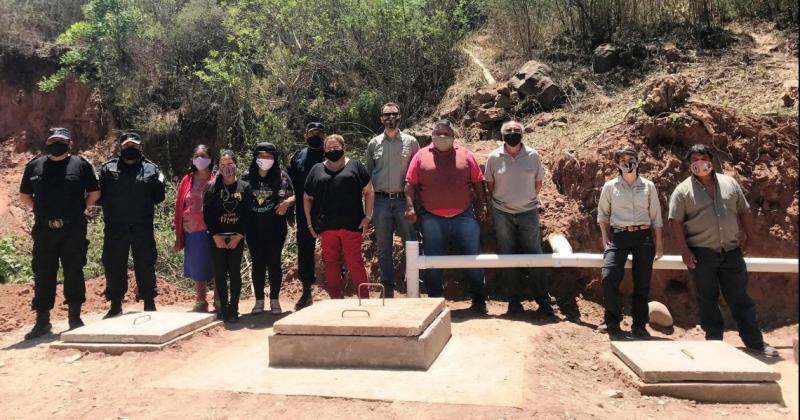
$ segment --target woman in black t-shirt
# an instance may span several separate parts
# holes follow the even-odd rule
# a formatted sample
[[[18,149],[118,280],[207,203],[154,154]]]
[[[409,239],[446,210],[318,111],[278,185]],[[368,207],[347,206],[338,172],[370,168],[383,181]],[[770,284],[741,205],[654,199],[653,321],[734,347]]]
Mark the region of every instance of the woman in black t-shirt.
[[[341,259],[342,255],[356,289],[360,284],[368,281],[361,250],[362,243],[370,223],[374,201],[374,190],[370,180],[370,174],[361,162],[344,157],[345,147],[343,136],[335,134],[327,137],[324,143],[325,161],[314,166],[306,179],[304,198],[304,210],[310,233],[315,237],[319,237],[321,243],[328,291],[332,299],[339,299],[343,298],[342,285]],[[362,297],[368,297],[368,290],[364,288],[358,291]]]
[[[265,277],[268,269],[270,288],[270,313],[277,315],[282,313],[279,301],[279,295],[282,277],[281,262],[281,255],[287,233],[287,213],[295,204],[294,188],[288,176],[280,167],[278,151],[274,144],[265,142],[257,145],[253,151],[253,158],[248,173],[241,178],[249,184],[252,194],[250,222],[247,231],[247,242],[252,261],[252,278],[256,301],[251,313],[260,313],[264,311],[264,297]]]
[[[219,298],[217,318],[232,323],[238,322],[238,307],[242,282],[240,271],[247,224],[250,213],[252,194],[248,184],[237,178],[236,159],[234,153],[229,150],[221,150],[219,162],[219,174],[213,182],[209,184],[204,194],[203,207],[204,222],[212,239],[211,251],[214,267],[216,292]],[[227,278],[230,277],[230,301],[228,302]]]

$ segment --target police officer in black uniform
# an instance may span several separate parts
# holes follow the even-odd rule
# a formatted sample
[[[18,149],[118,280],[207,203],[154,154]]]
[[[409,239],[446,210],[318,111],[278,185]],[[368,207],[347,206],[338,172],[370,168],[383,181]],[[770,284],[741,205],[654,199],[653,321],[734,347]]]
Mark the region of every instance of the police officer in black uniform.
[[[100,169],[99,182],[102,195],[101,202],[105,223],[102,261],[106,272],[106,298],[111,302],[111,306],[104,318],[109,318],[122,314],[122,302],[128,287],[127,277],[128,255],[132,251],[135,275],[138,291],[138,297],[144,300],[144,311],[156,311],[154,300],[157,294],[155,267],[157,255],[153,223],[155,206],[165,199],[165,188],[163,176],[156,164],[144,158],[139,134],[131,132],[123,132],[119,138],[121,151],[119,156],[104,163]]]
[[[302,197],[296,201],[296,234],[298,261],[298,275],[303,287],[303,292],[295,307],[296,311],[312,304],[311,286],[315,281],[314,257],[316,240],[310,233],[308,229],[308,223],[305,219],[302,200],[306,178],[313,166],[324,161],[323,141],[325,130],[324,124],[317,122],[312,122],[307,124],[304,135],[307,146],[294,154],[290,160],[287,172],[295,189],[295,197]]]
[[[69,328],[73,329],[83,325],[80,315],[82,304],[85,300],[84,268],[88,249],[86,211],[87,207],[92,207],[100,196],[97,179],[92,164],[82,157],[70,154],[71,134],[67,128],[52,128],[45,143],[45,154],[38,156],[27,163],[20,187],[20,200],[33,209],[35,221],[32,231],[33,245],[32,267],[34,274],[34,294],[32,305],[37,314],[35,327],[25,335],[25,339],[34,339],[51,332],[50,310],[54,307],[58,272],[60,262],[64,277],[64,297],[69,309],[68,316]]]

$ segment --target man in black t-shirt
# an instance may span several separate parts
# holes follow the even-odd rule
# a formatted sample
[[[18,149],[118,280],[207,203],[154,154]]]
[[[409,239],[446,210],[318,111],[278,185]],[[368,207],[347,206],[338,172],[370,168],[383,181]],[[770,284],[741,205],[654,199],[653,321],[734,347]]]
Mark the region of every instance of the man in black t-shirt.
[[[35,327],[24,337],[29,340],[43,336],[52,330],[49,314],[55,303],[57,276],[60,262],[64,275],[64,296],[69,308],[68,317],[70,330],[84,325],[80,317],[81,306],[85,299],[85,289],[83,269],[85,265],[88,242],[86,238],[87,226],[85,211],[88,207],[92,207],[100,196],[98,182],[91,164],[85,158],[70,154],[71,135],[68,129],[55,128],[50,130],[45,146],[45,155],[38,156],[26,164],[20,187],[20,201],[33,209],[35,220],[32,232],[33,246],[34,295],[32,305],[37,314]]]
[[[309,232],[304,211],[303,195],[306,178],[313,167],[324,160],[323,149],[322,145],[326,126],[318,122],[312,122],[307,124],[304,135],[307,146],[294,154],[290,160],[287,172],[295,189],[297,199],[295,205],[296,231],[298,262],[298,275],[303,287],[303,292],[295,307],[298,310],[312,304],[311,286],[315,281],[314,257],[316,240]]]

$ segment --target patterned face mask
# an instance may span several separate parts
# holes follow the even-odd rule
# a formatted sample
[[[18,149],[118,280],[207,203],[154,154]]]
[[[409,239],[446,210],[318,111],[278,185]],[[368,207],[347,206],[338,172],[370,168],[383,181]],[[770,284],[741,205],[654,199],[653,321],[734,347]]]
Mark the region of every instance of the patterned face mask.
[[[231,177],[235,176],[236,172],[236,167],[233,165],[226,165],[220,167],[220,172],[223,176],[227,177]]]
[[[256,162],[260,170],[267,171],[272,167],[274,163],[274,159],[258,158],[260,159],[256,159]]]
[[[692,163],[690,167],[692,173],[697,176],[704,176],[709,174],[713,169],[713,165],[711,162],[703,160],[699,160]]]
[[[617,166],[624,173],[631,173],[635,171],[638,166],[638,162],[635,160],[630,160],[628,161],[619,163]]]

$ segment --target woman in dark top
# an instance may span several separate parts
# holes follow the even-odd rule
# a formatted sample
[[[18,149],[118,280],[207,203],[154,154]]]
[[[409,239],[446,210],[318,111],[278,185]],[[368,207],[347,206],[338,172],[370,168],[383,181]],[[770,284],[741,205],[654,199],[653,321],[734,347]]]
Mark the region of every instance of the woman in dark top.
[[[249,221],[246,238],[252,261],[252,278],[256,300],[252,313],[260,313],[264,311],[264,292],[266,271],[269,270],[270,296],[270,308],[272,314],[282,314],[279,302],[279,294],[282,280],[281,255],[287,233],[287,211],[294,206],[295,200],[292,184],[287,174],[280,170],[279,155],[276,147],[271,143],[260,143],[253,149],[253,158],[248,173],[241,179],[248,184],[252,193]]]
[[[334,134],[327,137],[324,143],[325,161],[313,167],[306,180],[304,198],[304,209],[310,233],[321,241],[327,286],[331,298],[340,300],[343,296],[342,287],[341,257],[343,256],[352,281],[357,286],[368,281],[361,250],[361,245],[370,223],[374,201],[374,190],[370,180],[370,174],[361,162],[344,157],[345,147],[343,136]],[[368,297],[368,289],[359,289],[361,297]]]
[[[234,153],[229,150],[221,150],[219,162],[219,173],[215,180],[207,186],[203,202],[203,213],[206,226],[213,241],[211,245],[211,255],[214,266],[216,292],[220,303],[217,309],[217,318],[233,323],[238,322],[238,306],[242,281],[240,272],[245,237],[252,195],[248,184],[237,178],[236,159]],[[230,277],[230,301],[228,302],[227,278]]]

